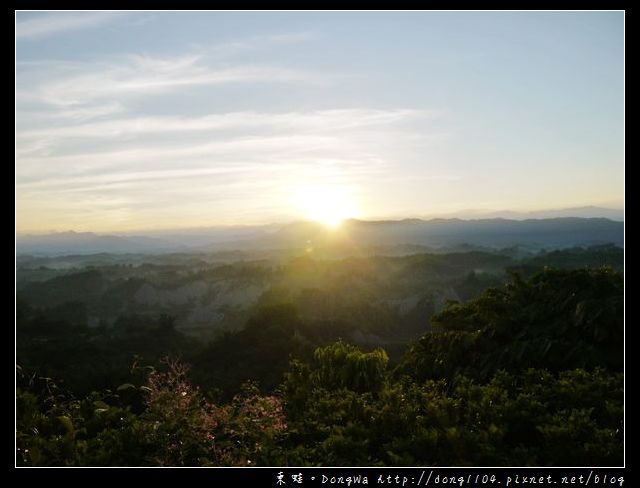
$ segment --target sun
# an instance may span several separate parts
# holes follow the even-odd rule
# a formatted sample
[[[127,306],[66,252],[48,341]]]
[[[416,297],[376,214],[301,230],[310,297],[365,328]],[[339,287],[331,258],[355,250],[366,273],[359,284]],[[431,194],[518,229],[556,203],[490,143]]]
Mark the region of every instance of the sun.
[[[355,217],[357,213],[352,194],[347,188],[328,185],[306,185],[299,188],[295,196],[296,203],[305,218],[311,220],[321,223],[330,228],[336,228],[346,219]]]

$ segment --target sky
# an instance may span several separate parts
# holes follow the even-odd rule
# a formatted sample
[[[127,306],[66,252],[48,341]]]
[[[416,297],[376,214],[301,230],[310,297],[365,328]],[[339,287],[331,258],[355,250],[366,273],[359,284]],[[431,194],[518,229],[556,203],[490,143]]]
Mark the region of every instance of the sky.
[[[334,224],[347,217],[364,219],[422,217],[474,210],[534,210],[595,205],[622,209],[624,194],[624,16],[623,12],[33,12],[16,12],[16,229],[18,233],[73,230],[103,232],[271,223],[310,218]]]

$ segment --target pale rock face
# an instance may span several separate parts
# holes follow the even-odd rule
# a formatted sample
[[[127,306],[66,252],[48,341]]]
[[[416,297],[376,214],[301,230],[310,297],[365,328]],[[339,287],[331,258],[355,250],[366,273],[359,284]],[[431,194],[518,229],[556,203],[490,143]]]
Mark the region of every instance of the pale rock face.
[[[240,306],[245,307],[254,304],[262,293],[266,291],[267,287],[255,284],[239,283],[235,283],[229,279],[223,282],[219,282],[212,285],[212,289],[216,291],[215,299],[212,303],[212,307],[233,306]]]
[[[207,330],[213,331],[225,320],[225,307],[245,309],[253,305],[266,289],[266,286],[248,282],[244,280],[225,279],[213,282],[198,281],[175,288],[162,288],[147,284],[142,285],[134,295],[134,300],[137,304],[151,307],[164,305],[177,306],[187,305],[189,309],[187,315],[178,319],[178,327],[184,331]]]

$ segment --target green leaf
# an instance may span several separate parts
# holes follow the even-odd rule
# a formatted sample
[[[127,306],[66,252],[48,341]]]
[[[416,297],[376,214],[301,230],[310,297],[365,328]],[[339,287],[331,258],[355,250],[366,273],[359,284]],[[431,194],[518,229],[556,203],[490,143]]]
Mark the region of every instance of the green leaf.
[[[57,416],[58,419],[64,427],[67,432],[70,436],[73,436],[75,431],[74,428],[72,420],[67,416]]]

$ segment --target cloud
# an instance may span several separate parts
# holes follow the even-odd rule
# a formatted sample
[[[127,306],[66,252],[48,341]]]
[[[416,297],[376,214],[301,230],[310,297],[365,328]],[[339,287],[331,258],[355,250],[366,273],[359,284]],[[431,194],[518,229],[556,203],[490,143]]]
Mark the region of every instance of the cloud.
[[[171,133],[235,130],[287,130],[323,132],[393,124],[437,116],[437,111],[423,111],[408,109],[378,110],[374,109],[342,109],[340,110],[322,110],[302,112],[269,113],[251,112],[233,112],[194,117],[178,117],[174,116],[156,117],[132,117],[38,129],[18,131],[17,135],[20,140],[43,138],[50,140],[89,138],[105,139],[126,136]],[[91,115],[116,113],[118,107],[100,106]],[[68,118],[83,120],[84,109],[68,110]]]
[[[92,28],[111,21],[123,15],[123,13],[113,12],[77,13],[70,14],[66,13],[49,13],[25,20],[17,20],[25,15],[19,12],[16,17],[15,32],[16,38],[20,40],[40,38],[76,30]]]
[[[78,122],[82,122],[105,117],[124,112],[125,110],[124,106],[117,102],[106,102],[108,103],[94,105],[86,107],[71,107],[56,111],[54,116],[60,117]]]
[[[82,121],[78,119],[58,120],[56,127],[50,120],[43,128],[32,128],[28,125],[16,132],[16,186],[21,206],[49,197],[67,203],[84,201],[80,195],[96,193],[112,194],[119,200],[126,195],[129,209],[161,204],[158,191],[175,199],[211,200],[210,193],[224,194],[228,202],[243,194],[249,202],[258,203],[256,199],[274,198],[303,181],[319,181],[329,184],[353,184],[394,171],[392,160],[421,141],[414,125],[438,117],[440,112],[409,109],[348,108],[283,112],[237,112],[215,113],[202,116],[162,116],[122,117],[115,111],[105,120]]]
[[[328,78],[318,74],[283,67],[257,64],[229,65],[213,65],[201,55],[195,54],[173,57],[157,57],[138,55],[123,56],[111,62],[87,63],[70,63],[56,67],[45,64],[39,65],[42,69],[38,72],[38,65],[34,65],[28,70],[18,72],[20,90],[17,95],[19,101],[39,102],[58,107],[66,107],[87,105],[99,102],[123,103],[130,97],[144,97],[182,90],[192,86],[199,86],[249,82],[272,83],[317,83]]]
[[[119,175],[139,171],[150,171],[159,169],[216,167],[227,166],[232,170],[247,164],[257,164],[267,168],[294,163],[309,167],[317,163],[326,166],[323,162],[331,158],[343,161],[352,161],[358,165],[369,165],[371,157],[366,147],[361,147],[349,140],[349,135],[289,133],[262,137],[233,137],[213,142],[203,141],[197,144],[178,141],[168,145],[156,140],[146,145],[135,144],[128,149],[85,152],[76,152],[72,154],[20,157],[17,162],[16,176],[18,185],[29,184],[40,181],[44,187],[59,176],[80,177],[105,174]]]
[[[287,84],[287,88],[318,89],[341,78],[335,74],[317,73],[289,67],[250,63],[221,63],[219,53],[255,49],[310,41],[316,34],[300,32],[249,38],[219,45],[217,51],[200,48],[172,56],[129,54],[91,61],[43,60],[18,63],[16,80],[16,203],[21,229],[38,226],[41,220],[62,227],[145,226],[147,221],[158,227],[162,218],[170,225],[192,219],[194,224],[209,212],[217,218],[269,220],[292,213],[289,193],[309,181],[330,185],[334,184],[357,189],[373,179],[388,178],[399,168],[396,162],[413,158],[418,147],[435,134],[424,135],[424,124],[439,116],[440,112],[405,108],[341,107],[326,109],[322,105],[281,108],[278,103],[264,104],[262,110],[242,110],[246,94],[268,100],[271,89],[248,84],[266,83]],[[230,95],[226,101],[214,91],[223,84]]]
[[[223,175],[230,182],[243,182],[241,186],[250,187],[260,180],[271,181],[274,187],[294,177],[300,179],[355,180],[390,170],[385,164],[390,155],[411,141],[412,132],[401,126],[431,114],[412,110],[343,109],[305,112],[263,113],[236,112],[189,118],[161,118],[123,119],[38,131],[19,131],[17,139],[16,184],[22,194],[93,191],[124,184],[131,187],[148,186],[150,181],[179,185],[176,180],[191,180],[198,185],[205,181],[217,183]],[[87,152],[91,139],[120,136],[145,135],[144,140],[134,138],[119,145],[107,144]],[[195,139],[178,137],[186,131],[194,131]],[[184,184],[185,195],[192,191],[193,185]],[[222,130],[218,138],[212,138],[211,131]],[[60,138],[67,140],[61,146]]]

